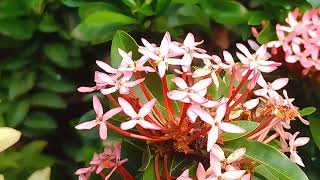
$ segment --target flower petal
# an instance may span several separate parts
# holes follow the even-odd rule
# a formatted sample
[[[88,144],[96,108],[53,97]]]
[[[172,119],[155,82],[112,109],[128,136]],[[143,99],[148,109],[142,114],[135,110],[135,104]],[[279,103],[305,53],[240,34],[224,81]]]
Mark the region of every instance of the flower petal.
[[[277,90],[281,89],[288,84],[289,79],[287,78],[280,78],[275,80],[271,83],[272,89]]]
[[[137,115],[137,114],[129,102],[128,102],[123,98],[119,97],[118,100],[119,103],[125,113],[126,114],[131,117],[136,117]]]
[[[115,73],[113,74],[117,73],[117,70],[106,63],[105,63],[102,61],[96,61],[96,63],[100,68],[109,73]]]
[[[183,90],[187,88],[188,88],[188,87],[187,83],[181,78],[179,77],[175,77],[173,78],[172,79],[172,80],[179,88]]]
[[[200,81],[194,84],[191,88],[192,90],[197,91],[198,91],[208,88],[209,85],[211,84],[212,80],[211,78],[207,78],[207,79],[200,80]]]
[[[106,140],[107,138],[107,127],[105,123],[104,122],[100,122],[102,123],[99,123],[99,133],[100,137],[102,140]]]
[[[246,170],[231,170],[233,171],[228,171],[224,173],[223,172],[222,178],[226,180],[234,180],[238,179],[246,173]]]
[[[120,127],[122,130],[126,130],[131,129],[138,123],[138,120],[129,120],[129,121],[121,123]]]
[[[138,114],[139,117],[144,117],[149,114],[156,102],[156,99],[155,98],[151,100],[145,104],[143,106],[139,111]]]
[[[231,133],[244,133],[245,131],[244,129],[240,127],[230,123],[222,123],[224,122],[220,123],[219,124],[220,129],[226,132]]]
[[[246,46],[240,43],[237,43],[236,45],[239,50],[244,54],[245,54],[245,55],[247,58],[252,56],[252,55],[249,51]]]
[[[100,101],[97,96],[94,95],[93,98],[93,106],[97,116],[100,117],[103,115],[103,109],[101,104]]]
[[[109,119],[115,115],[122,111],[122,107],[116,107],[118,108],[114,108],[106,112],[103,116],[103,120],[105,121]]]
[[[246,152],[246,148],[240,148],[238,149],[237,149],[229,155],[226,161],[229,165],[230,164],[236,161],[241,159],[245,154]]]
[[[97,125],[97,121],[95,120],[90,120],[92,121],[88,121],[80,124],[76,126],[75,127],[75,128],[80,130],[85,129],[91,129]]]
[[[158,130],[162,129],[160,127],[156,125],[145,120],[139,120],[138,123],[140,125],[144,128],[147,129]]]
[[[208,153],[211,149],[212,151],[212,148],[216,142],[218,138],[218,136],[219,130],[217,126],[212,126],[209,132],[208,133],[207,148]]]

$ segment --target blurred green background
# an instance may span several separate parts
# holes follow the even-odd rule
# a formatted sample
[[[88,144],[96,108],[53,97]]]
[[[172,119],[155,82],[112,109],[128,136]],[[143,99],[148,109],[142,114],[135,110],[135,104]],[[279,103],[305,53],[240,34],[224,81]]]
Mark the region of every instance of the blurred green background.
[[[276,38],[275,31],[275,24],[283,22],[289,11],[298,8],[302,11],[315,7],[319,7],[320,1],[316,0],[244,0],[240,1],[222,0],[100,0],[0,0],[0,126],[10,126],[22,131],[23,136],[19,143],[5,152],[0,153],[0,174],[4,174],[7,180],[25,179],[34,171],[48,166],[52,166],[52,179],[75,179],[73,172],[92,157],[93,152],[99,152],[103,146],[95,130],[83,132],[75,131],[74,126],[79,122],[87,120],[93,115],[91,111],[91,94],[85,95],[76,92],[76,88],[81,85],[93,85],[93,76],[96,59],[108,61],[111,43],[114,33],[118,30],[123,30],[131,34],[140,43],[141,36],[158,43],[165,31],[169,31],[175,39],[182,40],[185,34],[190,31],[194,33],[198,40],[205,39],[204,48],[208,50],[210,54],[219,54],[224,48],[234,52],[234,42],[240,42],[252,37],[251,32],[251,27],[256,27],[260,33],[256,36],[258,42],[265,43]],[[318,107],[320,96],[316,77],[303,77],[298,73],[283,68],[272,75],[271,79],[287,76],[291,79],[288,89],[289,95],[296,98],[296,105],[301,107],[308,106]],[[311,179],[318,179],[320,172],[319,150],[315,144],[320,140],[316,138],[300,151],[306,165],[303,169]],[[294,129],[302,131],[304,135],[311,136],[309,128],[297,125]],[[311,116],[317,125],[317,115]]]

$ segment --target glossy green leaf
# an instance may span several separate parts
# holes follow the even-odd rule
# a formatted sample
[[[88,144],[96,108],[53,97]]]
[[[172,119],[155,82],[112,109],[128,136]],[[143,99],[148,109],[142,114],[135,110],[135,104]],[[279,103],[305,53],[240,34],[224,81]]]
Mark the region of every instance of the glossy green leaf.
[[[0,152],[4,151],[6,149],[14,144],[19,140],[21,136],[21,132],[18,131],[12,128],[4,127],[0,127]]]
[[[109,11],[99,11],[92,13],[86,17],[84,21],[83,21],[73,30],[72,35],[77,39],[84,41],[89,41],[92,43],[96,44],[105,42],[111,40],[111,39],[115,32],[119,29],[129,30],[130,29],[134,27],[131,25],[136,23],[136,20],[133,18],[120,13]]]
[[[259,175],[264,177],[268,180],[281,180],[281,178],[286,179],[286,177],[283,177],[282,174],[281,174],[276,171],[274,171],[266,166],[262,164],[258,166],[255,169],[255,173],[259,174]]]
[[[261,31],[260,32],[257,37],[257,41],[261,44],[264,44],[271,41],[271,40],[275,40],[277,38],[275,32],[275,26],[272,25],[270,21],[267,21],[267,23],[263,30]]]
[[[299,114],[302,116],[310,115],[314,113],[316,110],[316,108],[312,107],[307,107],[305,108],[304,108],[300,110],[299,109]]]
[[[170,5],[170,1],[172,0],[157,0],[156,9],[156,14],[160,14],[164,12],[166,8]]]
[[[185,168],[189,166],[190,162],[190,160],[189,160],[183,156],[176,154],[174,154],[172,158],[172,160],[169,167],[169,172],[171,176],[178,176],[182,173]]]
[[[204,11],[214,20],[219,23],[224,24],[229,24],[234,25],[243,23],[247,21],[247,9],[241,4],[235,1],[225,0],[204,0],[202,1],[201,2],[201,6]]]
[[[30,129],[36,130],[41,131],[39,130],[48,131],[53,130],[57,128],[57,123],[56,123],[54,118],[53,118],[47,114],[43,112],[33,112],[26,120],[24,123],[24,126]]]
[[[29,176],[27,180],[50,180],[51,172],[51,168],[49,167],[45,167],[44,169],[40,169],[34,172]]]
[[[62,93],[74,92],[76,88],[74,84],[63,79],[56,80],[56,79],[51,78],[47,76],[45,76],[41,78],[38,83],[38,87],[40,87],[40,88],[55,92]]]
[[[54,93],[44,92],[39,92],[41,93],[34,94],[32,95],[31,100],[31,104],[35,106],[39,106],[43,107],[54,108],[59,109],[64,108],[66,107],[66,103],[65,103],[63,98],[58,95]]]
[[[27,40],[31,38],[34,32],[36,27],[35,22],[29,19],[24,20],[18,19],[0,19],[0,25],[1,23],[0,30],[0,34],[16,39],[21,40]]]
[[[124,4],[132,9],[136,7],[137,5],[138,4],[134,1],[136,0],[121,0]]]
[[[151,152],[149,146],[150,145],[147,145],[143,153],[142,158],[142,164],[140,168],[139,167],[139,171],[145,171],[149,165],[152,158]]]
[[[272,174],[276,174],[279,179],[284,180],[293,180],[297,179],[302,180],[308,180],[307,176],[304,173],[299,167],[284,154],[273,147],[256,141],[253,141],[242,138],[227,142],[223,145],[226,151],[233,151],[238,148],[245,147],[246,149],[246,158],[250,159],[267,167],[272,171],[276,171]]]
[[[128,52],[132,51],[133,55],[133,59],[138,59],[139,57],[138,49],[138,45],[136,42],[130,35],[123,31],[117,31],[114,36],[112,42],[110,55],[111,57],[111,65],[114,67],[118,67],[122,60],[122,58],[118,52],[118,50],[119,48],[128,53]]]
[[[32,89],[35,83],[36,79],[36,74],[33,72],[29,72],[31,73],[23,74],[19,74],[17,77],[10,81],[9,88],[9,98],[12,99],[13,99],[26,93]]]
[[[9,111],[7,116],[8,122],[7,122],[10,127],[15,127],[19,125],[25,118],[29,111],[30,107],[30,101],[26,99],[24,99],[15,103]]]
[[[227,141],[231,141],[232,140],[237,139],[244,136],[248,134],[254,130],[259,126],[259,123],[252,121],[236,120],[238,121],[233,121],[232,124],[236,125],[244,129],[245,129],[245,133],[238,134],[234,133],[223,133],[223,137],[225,142]]]
[[[315,115],[308,116],[308,117],[310,124],[310,128],[313,139],[319,149],[320,149],[320,129],[319,131],[320,127],[320,118],[318,114],[313,114]]]

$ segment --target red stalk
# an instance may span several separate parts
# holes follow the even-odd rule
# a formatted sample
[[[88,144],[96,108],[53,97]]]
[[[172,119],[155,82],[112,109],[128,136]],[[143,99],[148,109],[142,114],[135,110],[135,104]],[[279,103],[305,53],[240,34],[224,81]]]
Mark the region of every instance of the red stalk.
[[[209,127],[207,127],[203,129],[193,136],[187,139],[186,142],[188,144],[195,140],[199,137],[207,133],[211,128],[212,127],[207,126]]]
[[[235,91],[232,92],[232,94],[229,99],[227,103],[227,105],[228,107],[231,102],[239,92],[242,87],[245,83],[247,79],[248,79],[250,75],[253,70],[248,70],[244,77],[242,79],[240,83],[235,90]]]
[[[170,118],[168,117],[172,117],[169,115],[172,115],[173,117],[174,113],[174,112],[172,104],[170,100],[167,95],[168,91],[166,76],[164,76],[161,78],[162,82],[162,88],[165,101],[165,103],[167,111],[166,110],[168,119]]]
[[[117,107],[121,106],[119,104],[114,98],[111,94],[108,94],[106,95],[109,100],[113,105],[113,106]]]
[[[164,157],[164,169],[166,180],[171,180],[171,179],[168,169],[168,157],[166,154]]]
[[[235,77],[234,74],[234,70],[232,69],[230,80],[229,85],[228,91],[229,97],[229,99],[232,94],[233,89],[233,85]]]
[[[124,178],[122,179],[129,180],[134,180],[134,177],[130,174],[128,170],[121,165],[117,167],[116,172],[117,170],[119,174],[122,174],[120,175]]]
[[[108,122],[105,123],[107,123],[107,127],[110,128],[118,133],[128,137],[130,137],[143,140],[152,141],[161,141],[166,140],[169,138],[167,137],[159,137],[156,139],[151,138],[144,136],[131,133],[128,132],[123,130],[116,126],[115,126],[112,124]]]
[[[154,161],[155,165],[155,172],[157,180],[161,180],[161,178],[159,170],[159,154],[156,154],[155,159],[155,163]]]

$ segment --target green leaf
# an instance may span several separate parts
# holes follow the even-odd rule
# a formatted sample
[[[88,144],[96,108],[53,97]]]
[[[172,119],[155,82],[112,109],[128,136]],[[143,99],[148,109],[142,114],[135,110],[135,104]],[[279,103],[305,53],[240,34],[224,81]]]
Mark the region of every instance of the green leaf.
[[[150,145],[147,145],[143,153],[142,158],[142,164],[140,168],[139,167],[139,171],[145,171],[149,165],[152,158],[151,152],[149,146]]]
[[[305,0],[308,2],[313,6],[311,7],[320,7],[320,1],[318,0]]]
[[[134,9],[137,5],[135,1],[136,0],[121,0],[124,4],[132,9]]]
[[[279,180],[281,179],[277,178],[274,174],[272,174],[266,166],[262,165],[260,165],[255,168],[255,173],[257,173],[262,176],[266,178],[266,179]]]
[[[0,30],[0,34],[11,37],[15,39],[22,40],[27,40],[31,38],[36,27],[35,23],[32,20],[28,19],[23,20],[21,19],[0,19],[0,25],[1,23]]]
[[[271,41],[271,40],[275,40],[277,38],[275,33],[275,29],[273,25],[272,25],[270,21],[267,21],[267,23],[263,30],[261,31],[260,32],[257,37],[257,41],[261,44],[264,44]]]
[[[30,101],[25,99],[19,101],[9,110],[7,120],[8,118],[8,122],[7,122],[10,127],[15,127],[19,125],[25,118],[29,111],[30,105]]]
[[[170,164],[169,174],[172,176],[179,176],[188,165],[190,163],[188,159],[183,156],[176,154],[174,154],[172,158],[171,165]]]
[[[0,152],[4,151],[6,149],[14,144],[20,139],[21,135],[22,134],[18,131],[12,128],[4,127],[0,127]]]
[[[250,12],[249,15],[248,25],[260,25],[262,21],[262,20],[266,20],[270,19],[270,15],[267,12],[263,11],[253,11],[255,12]]]
[[[24,126],[30,129],[37,130],[37,131],[41,130],[48,131],[53,130],[57,128],[57,125],[54,118],[53,118],[47,114],[43,112],[33,112],[26,120],[24,123]]]
[[[46,141],[40,140],[35,140],[31,142],[30,143],[25,145],[22,150],[23,152],[28,154],[31,153],[29,154],[35,153],[39,153],[43,151],[44,149],[48,144]]]
[[[30,0],[26,2],[28,3],[27,4],[29,7],[34,13],[39,15],[40,13],[41,15],[44,9],[46,4],[46,0]]]
[[[45,92],[42,92],[32,95],[31,100],[31,104],[35,106],[39,106],[51,108],[62,109],[66,107],[66,103],[65,103],[63,98],[54,93]]]
[[[150,162],[150,164],[144,172],[143,175],[142,180],[155,180],[157,179],[155,175],[155,169],[154,164],[155,162],[153,157]]]
[[[106,11],[117,12],[121,12],[117,7],[112,4],[104,2],[83,2],[85,3],[81,3],[79,7],[79,14],[80,18],[84,20],[86,18],[91,14],[98,11]]]
[[[117,31],[114,36],[112,42],[110,55],[111,57],[111,65],[114,67],[118,67],[118,66],[121,62],[122,58],[118,52],[118,48],[119,48],[128,53],[130,51],[132,51],[133,55],[133,59],[138,59],[139,57],[138,49],[138,45],[136,42],[130,35],[123,31]]]
[[[74,84],[63,79],[59,79],[59,80],[51,78],[47,76],[43,76],[39,81],[38,86],[44,89],[55,92],[60,93],[66,93],[75,91],[76,88]]]
[[[247,9],[241,4],[235,1],[223,0],[202,0],[201,3],[202,9],[214,20],[219,23],[223,24],[227,24],[234,25],[243,23],[247,21]]]
[[[29,11],[25,3],[22,3],[21,0],[3,0],[1,1],[0,2],[0,17],[1,19],[8,18],[14,18],[29,14]]]
[[[302,116],[310,115],[314,113],[316,110],[316,108],[312,107],[305,107],[307,108],[303,108],[302,110],[299,110],[299,114]]]
[[[9,99],[13,99],[26,93],[30,90],[31,90],[35,83],[36,78],[36,74],[33,72],[31,72],[27,74],[20,73],[17,77],[12,80],[11,81],[9,85]]]
[[[245,129],[245,133],[238,134],[234,133],[223,133],[223,137],[225,142],[227,141],[231,141],[232,140],[237,139],[244,136],[248,134],[254,130],[259,126],[259,123],[253,121],[249,121],[239,120],[237,121],[233,121],[232,124],[236,125],[244,129]]]
[[[310,124],[310,128],[313,139],[318,148],[320,149],[320,130],[319,132],[320,126],[320,118],[318,114],[317,115],[313,115],[309,116],[308,117]]]
[[[89,41],[92,43],[96,44],[105,42],[111,40],[112,37],[117,30],[120,29],[128,30],[133,28],[132,24],[136,24],[136,20],[134,18],[124,15],[120,13],[109,11],[107,11],[103,10],[105,11],[100,11],[94,12],[87,16],[84,21],[83,21],[73,30],[72,35],[77,39],[84,41]]]
[[[44,169],[40,169],[34,172],[29,176],[27,180],[50,180],[51,170],[51,168],[49,167],[45,167]]]
[[[53,44],[48,44],[44,46],[44,53],[51,61],[59,66],[63,67],[67,67],[69,66],[69,62],[68,61],[69,55],[66,47],[61,43],[51,43]]]
[[[248,140],[243,138],[227,142],[226,142],[224,146],[225,150],[233,152],[236,149],[244,147],[246,148],[246,158],[250,159],[267,167],[272,171],[274,171],[274,173],[279,179],[284,180],[293,180],[297,179],[302,180],[308,180],[307,176],[304,173],[299,167],[284,154],[273,147],[272,146],[255,141]]]
[[[58,31],[60,27],[59,28],[59,24],[56,21],[54,17],[55,16],[53,16],[49,14],[46,14],[43,16],[38,28],[39,28],[39,30],[46,33],[50,33]]]
[[[172,0],[157,0],[156,9],[156,14],[160,14],[163,13],[170,4],[170,1]]]

